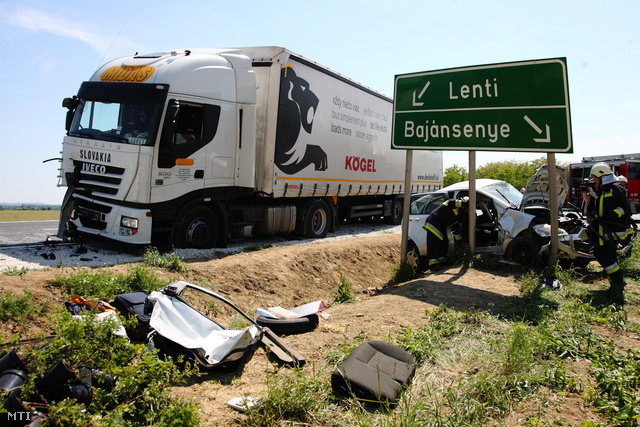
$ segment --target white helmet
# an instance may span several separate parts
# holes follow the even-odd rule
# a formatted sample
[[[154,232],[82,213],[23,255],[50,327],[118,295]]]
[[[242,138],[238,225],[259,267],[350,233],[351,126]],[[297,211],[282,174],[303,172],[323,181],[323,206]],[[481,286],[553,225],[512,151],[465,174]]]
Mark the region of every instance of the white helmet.
[[[607,164],[603,162],[599,162],[601,163],[596,163],[591,169],[590,173],[592,176],[599,177],[612,174],[612,171],[608,164]]]
[[[617,177],[617,181],[625,184],[628,184],[628,181],[626,177],[622,175],[621,175]]]

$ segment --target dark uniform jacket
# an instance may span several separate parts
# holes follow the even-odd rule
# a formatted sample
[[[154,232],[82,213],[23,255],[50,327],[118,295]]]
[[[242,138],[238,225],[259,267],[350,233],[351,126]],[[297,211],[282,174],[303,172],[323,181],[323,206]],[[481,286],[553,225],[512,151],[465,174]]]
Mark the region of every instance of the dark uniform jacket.
[[[625,189],[617,183],[603,185],[599,192],[595,204],[595,224],[591,223],[596,227],[599,242],[594,242],[595,244],[604,245],[604,240],[624,242],[632,236],[630,207],[626,195]]]
[[[462,200],[454,199],[449,199],[431,213],[427,218],[423,227],[424,229],[433,233],[442,240],[446,239],[446,230],[454,225],[458,222],[463,211],[461,208],[463,204]]]

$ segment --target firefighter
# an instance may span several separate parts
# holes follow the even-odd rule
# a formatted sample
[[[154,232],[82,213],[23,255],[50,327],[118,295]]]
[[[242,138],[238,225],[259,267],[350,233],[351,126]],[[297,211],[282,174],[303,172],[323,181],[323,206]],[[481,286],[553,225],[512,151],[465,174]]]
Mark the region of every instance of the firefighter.
[[[447,229],[452,227],[457,224],[462,220],[469,207],[468,196],[461,199],[450,199],[446,201],[432,212],[427,218],[423,227],[427,232],[427,255],[429,262],[429,267],[433,268],[446,261],[446,257],[449,241],[447,234]]]
[[[595,217],[589,226],[594,247],[594,256],[604,269],[610,282],[610,287],[607,292],[617,301],[623,298],[623,290],[626,285],[622,272],[618,264],[617,249],[619,243],[624,244],[628,243],[632,235],[630,210],[626,195],[626,190],[620,185],[608,164],[604,163],[596,163],[591,170],[591,175],[594,179],[596,184],[595,188],[597,196],[594,206],[594,213]]]
[[[617,178],[618,183],[625,189],[625,192],[628,198],[628,180],[625,176],[621,175],[620,174]]]

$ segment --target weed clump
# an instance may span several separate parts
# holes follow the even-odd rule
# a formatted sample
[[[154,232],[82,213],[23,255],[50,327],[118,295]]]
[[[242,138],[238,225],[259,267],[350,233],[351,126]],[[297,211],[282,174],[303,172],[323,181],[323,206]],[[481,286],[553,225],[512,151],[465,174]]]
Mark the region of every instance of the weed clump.
[[[33,293],[29,291],[24,291],[23,295],[16,295],[8,293],[5,293],[4,297],[0,297],[0,320],[5,321],[10,319],[23,320],[28,320],[34,317],[40,311],[37,305],[33,301]]]
[[[386,285],[390,287],[416,279],[418,276],[418,274],[411,265],[411,263],[407,260],[405,260],[397,266],[392,268],[391,278]]]
[[[116,295],[125,293],[138,292],[151,293],[149,292],[162,288],[170,283],[166,280],[159,279],[154,271],[143,266],[135,266],[130,269],[127,274],[114,275],[110,270],[100,268],[95,270],[87,269],[80,269],[73,274],[61,275],[56,277],[51,283],[52,286],[60,287],[70,295],[76,294],[84,297],[97,298],[104,300],[110,300]]]
[[[189,268],[186,262],[181,259],[178,255],[174,253],[161,255],[157,248],[153,247],[147,247],[143,254],[143,260],[146,265],[152,266],[183,274],[188,274]]]
[[[353,291],[352,284],[344,274],[341,268],[339,268],[339,275],[340,283],[338,288],[335,294],[334,303],[344,303],[354,301],[356,297]]]

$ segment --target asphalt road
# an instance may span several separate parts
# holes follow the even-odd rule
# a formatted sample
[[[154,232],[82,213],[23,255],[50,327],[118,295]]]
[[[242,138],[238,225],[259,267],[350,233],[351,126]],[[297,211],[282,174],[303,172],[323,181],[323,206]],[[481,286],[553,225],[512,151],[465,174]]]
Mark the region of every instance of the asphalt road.
[[[0,222],[0,246],[7,245],[38,243],[44,242],[48,236],[55,236],[57,232],[59,220],[50,220],[48,221],[33,221],[11,222]]]
[[[51,236],[55,238],[57,232],[58,224],[58,220],[52,220],[48,221],[1,222],[0,223],[0,246],[35,243],[41,243],[46,241],[47,237]],[[636,222],[640,222],[640,213],[632,216]]]

